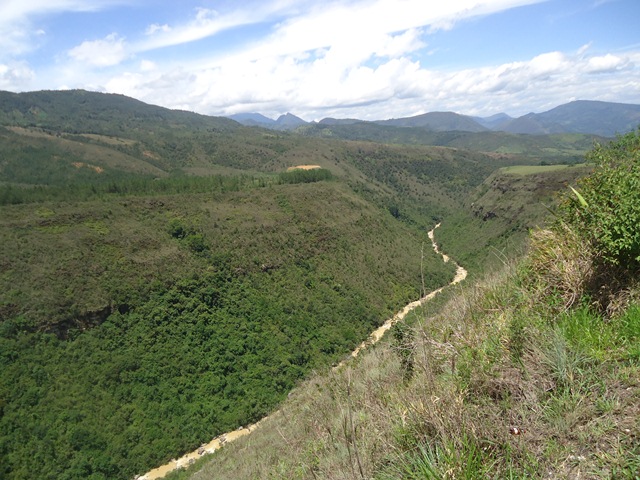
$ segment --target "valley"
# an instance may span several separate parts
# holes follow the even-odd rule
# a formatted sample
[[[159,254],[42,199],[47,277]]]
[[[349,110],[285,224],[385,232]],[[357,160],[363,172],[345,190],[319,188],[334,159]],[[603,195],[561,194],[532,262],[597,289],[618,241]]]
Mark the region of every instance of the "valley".
[[[130,478],[195,450],[215,437],[260,423],[260,428],[234,442],[234,449],[273,441],[274,432],[294,429],[291,452],[304,461],[322,462],[323,448],[345,451],[353,468],[361,435],[343,414],[353,408],[343,380],[357,377],[360,387],[380,371],[389,371],[387,392],[413,388],[413,375],[421,372],[412,342],[426,315],[445,315],[461,287],[442,289],[465,278],[467,271],[448,260],[449,255],[469,271],[468,286],[524,256],[532,229],[545,226],[558,207],[557,195],[594,171],[583,159],[599,136],[580,133],[530,135],[499,132],[425,131],[423,127],[337,123],[299,126],[297,131],[275,131],[220,118],[164,109],[121,96],[73,90],[0,95],[0,475],[12,480],[32,478]],[[255,465],[284,472],[288,467],[273,465],[273,458],[240,467],[230,445],[210,458],[225,465],[206,478],[255,478]],[[345,421],[339,441],[336,426],[317,418],[284,427],[279,423],[292,406],[313,414],[312,390],[322,383],[319,399],[330,393],[341,405],[327,403],[315,410]],[[379,441],[399,453],[406,433],[384,431]],[[187,471],[172,472],[167,478],[185,478],[204,468],[210,456],[203,456]],[[372,447],[368,471],[383,475],[393,462],[378,465],[379,451]],[[455,326],[433,348],[464,338]],[[313,478],[316,466],[298,465],[299,478]],[[428,292],[443,292],[428,303],[421,307],[415,300]],[[452,376],[466,362],[449,358]],[[422,408],[421,400],[408,400],[407,412]],[[324,431],[334,447],[312,439]],[[392,410],[401,405],[390,396],[384,402]],[[364,409],[355,422],[370,418]],[[283,465],[297,460],[283,456]]]
[[[268,417],[260,420],[256,423],[244,427],[240,427],[236,430],[219,435],[209,442],[200,446],[198,449],[168,463],[137,477],[138,480],[154,480],[163,478],[171,472],[192,465],[200,456],[213,453],[222,447],[240,438],[250,434],[258,428],[263,421],[267,421]],[[427,293],[421,292],[423,296],[419,299],[408,303],[403,309],[387,320],[379,327],[372,332],[366,340],[359,345],[351,352],[350,356],[355,358],[367,348],[373,346],[381,340],[387,331],[399,322],[402,322],[409,313],[432,299],[446,288],[457,284],[466,278],[467,272],[464,268],[454,262],[456,269],[456,274],[449,284]],[[431,241],[433,250],[441,256],[444,263],[448,263],[451,259],[446,255],[439,252],[434,236],[434,232],[441,225],[439,224],[428,232],[428,237]],[[351,359],[346,359],[332,367],[333,371],[343,368]],[[278,416],[278,411],[270,414],[269,417]]]

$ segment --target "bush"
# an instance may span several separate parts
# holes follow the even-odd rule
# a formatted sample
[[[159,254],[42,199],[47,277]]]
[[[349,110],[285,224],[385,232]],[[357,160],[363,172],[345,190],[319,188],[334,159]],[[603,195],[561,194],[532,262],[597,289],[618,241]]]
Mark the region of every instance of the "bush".
[[[582,180],[576,195],[568,195],[561,207],[561,216],[598,254],[607,263],[624,267],[635,272],[640,265],[640,130],[622,136],[607,146],[597,144],[587,156],[588,160],[595,162],[595,168],[592,174]]]
[[[532,233],[531,252],[529,259],[530,282],[547,302],[563,310],[586,302],[601,313],[611,316],[623,311],[633,298],[638,284],[636,278],[640,263],[640,130],[623,136],[605,146],[598,144],[587,155],[587,159],[595,163],[593,173],[579,181],[578,189],[568,188],[560,205],[556,224],[549,230],[539,230]]]
[[[554,229],[542,229],[531,232],[531,251],[529,257],[530,282],[534,285],[541,297],[557,299],[556,303],[562,310],[570,308],[575,305],[588,290],[593,274],[593,261],[591,249],[587,248],[576,233],[565,225]]]

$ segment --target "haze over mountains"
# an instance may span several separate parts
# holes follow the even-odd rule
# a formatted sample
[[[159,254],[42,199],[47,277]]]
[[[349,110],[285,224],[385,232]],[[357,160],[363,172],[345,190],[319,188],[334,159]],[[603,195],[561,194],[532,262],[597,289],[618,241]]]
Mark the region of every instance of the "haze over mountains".
[[[491,131],[501,131],[510,133],[539,135],[544,134],[573,133],[593,134],[610,137],[633,130],[640,122],[640,105],[586,100],[576,100],[541,113],[531,113],[515,118],[503,113],[487,117],[473,117],[452,112],[432,112],[410,117],[367,122],[356,119],[344,119],[326,118],[316,122],[308,122],[290,113],[285,114],[274,120],[258,113],[245,113],[228,116],[234,120],[248,126],[257,126],[279,130],[293,130],[306,125],[351,125],[359,123],[371,123],[384,126],[420,128],[435,132],[454,131],[476,132]]]

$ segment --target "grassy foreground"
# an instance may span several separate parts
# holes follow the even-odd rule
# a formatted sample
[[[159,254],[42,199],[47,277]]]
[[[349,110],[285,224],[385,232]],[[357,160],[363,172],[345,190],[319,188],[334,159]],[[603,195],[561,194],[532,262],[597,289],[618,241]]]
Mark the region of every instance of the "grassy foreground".
[[[253,433],[184,471],[172,474],[171,478],[370,479],[585,478],[639,479],[640,472],[640,290],[637,280],[640,243],[637,238],[639,190],[620,188],[615,209],[610,208],[610,191],[638,181],[640,135],[630,134],[608,148],[597,147],[591,157],[597,163],[593,173],[580,183],[575,195],[566,198],[558,213],[558,220],[551,228],[532,232],[530,253],[515,265],[505,265],[501,273],[476,284],[453,289],[415,315],[412,322],[398,326],[388,340],[344,368],[315,376],[296,389],[280,410]]]
[[[282,408],[280,415],[268,420],[259,430],[214,454],[207,463],[168,477],[208,479],[237,478],[407,479],[486,478],[636,478],[640,468],[639,428],[640,406],[640,307],[634,306],[608,322],[586,306],[560,313],[552,298],[540,301],[527,285],[528,267],[522,266],[463,290],[456,289],[413,319],[413,327],[396,331],[391,340],[340,371],[317,376],[298,388]]]

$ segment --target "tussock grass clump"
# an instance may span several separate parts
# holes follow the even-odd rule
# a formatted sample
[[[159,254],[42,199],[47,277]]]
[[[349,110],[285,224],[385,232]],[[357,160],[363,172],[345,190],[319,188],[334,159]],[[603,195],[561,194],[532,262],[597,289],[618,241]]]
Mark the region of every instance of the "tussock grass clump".
[[[531,232],[530,252],[523,264],[525,275],[523,280],[535,295],[531,296],[534,301],[544,301],[557,313],[579,306],[581,302],[590,304],[596,311],[603,313],[607,318],[623,313],[633,302],[638,300],[638,283],[635,269],[629,265],[613,264],[607,261],[588,239],[584,238],[576,229],[561,221],[551,229],[538,229]]]
[[[572,306],[578,298],[583,297],[597,310],[611,316],[621,313],[630,303],[633,292],[637,290],[637,278],[640,267],[640,129],[620,137],[608,145],[597,144],[587,157],[595,166],[593,172],[579,181],[579,188],[568,189],[558,211],[557,221],[551,230],[533,233],[534,244],[530,258],[533,272],[546,272],[544,283],[552,289],[561,291],[567,307]]]
[[[553,297],[558,299],[562,309],[570,309],[587,291],[594,275],[594,255],[589,245],[582,242],[579,236],[565,224],[556,229],[539,229],[531,232],[531,248],[527,263],[530,274],[525,279],[536,291],[537,299]]]

